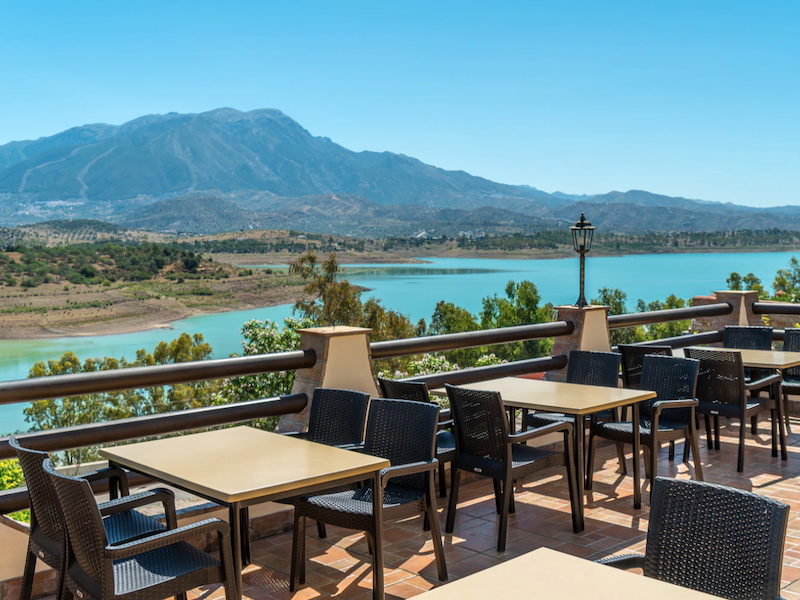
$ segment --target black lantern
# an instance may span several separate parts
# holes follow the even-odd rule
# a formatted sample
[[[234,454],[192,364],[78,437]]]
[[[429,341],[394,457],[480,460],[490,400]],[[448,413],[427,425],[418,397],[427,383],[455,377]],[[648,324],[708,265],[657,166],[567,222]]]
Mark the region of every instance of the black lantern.
[[[574,246],[575,251],[579,253],[580,257],[580,295],[576,303],[579,309],[588,305],[584,293],[585,269],[585,254],[590,251],[593,237],[594,226],[587,220],[582,212],[580,220],[570,227],[572,233]]]

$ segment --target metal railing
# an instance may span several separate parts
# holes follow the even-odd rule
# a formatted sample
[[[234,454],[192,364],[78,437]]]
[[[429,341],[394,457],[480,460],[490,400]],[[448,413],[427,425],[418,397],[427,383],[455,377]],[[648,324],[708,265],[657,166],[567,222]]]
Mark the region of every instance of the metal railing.
[[[681,308],[608,316],[608,324],[610,329],[633,327],[644,325],[706,317],[727,315],[733,313],[733,307],[730,303],[725,302],[701,306]]]
[[[800,304],[787,303],[781,302],[753,302],[752,309],[754,314],[768,315],[773,314],[800,315]]]

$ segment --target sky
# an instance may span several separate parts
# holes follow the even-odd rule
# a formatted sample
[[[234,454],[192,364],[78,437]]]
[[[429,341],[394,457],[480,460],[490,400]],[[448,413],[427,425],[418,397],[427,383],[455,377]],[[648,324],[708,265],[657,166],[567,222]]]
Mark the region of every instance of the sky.
[[[460,170],[503,183],[531,185],[549,192],[594,193],[640,189],[663,194],[757,206],[800,205],[800,1],[742,2],[727,0],[502,2],[438,1],[205,1],[67,2],[0,0],[0,144],[51,135],[77,125],[101,122],[119,124],[149,113],[201,112],[218,108],[279,108],[316,136],[325,136],[351,150],[396,151],[446,169]]]

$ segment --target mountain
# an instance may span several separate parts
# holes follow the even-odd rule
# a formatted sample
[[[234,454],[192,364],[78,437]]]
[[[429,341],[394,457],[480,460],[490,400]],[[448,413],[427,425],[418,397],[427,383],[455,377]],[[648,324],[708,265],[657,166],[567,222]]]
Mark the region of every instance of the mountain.
[[[612,231],[644,231],[800,228],[800,207],[760,209],[724,203],[665,196],[639,190],[592,195],[584,194],[548,193],[528,185],[504,185],[460,171],[446,171],[405,155],[388,152],[353,152],[324,137],[316,137],[279,110],[264,109],[245,112],[224,108],[198,114],[148,115],[121,125],[95,124],[76,127],[53,136],[0,145],[0,226],[60,219],[94,219],[146,228],[206,232],[257,227],[281,227],[356,235],[398,235],[431,228],[449,234],[463,228],[494,232],[526,232],[573,223],[583,209],[592,222]]]

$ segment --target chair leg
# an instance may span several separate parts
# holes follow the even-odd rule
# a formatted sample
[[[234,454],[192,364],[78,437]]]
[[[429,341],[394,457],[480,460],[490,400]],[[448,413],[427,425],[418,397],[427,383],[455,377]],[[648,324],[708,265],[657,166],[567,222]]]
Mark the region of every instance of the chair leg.
[[[691,424],[688,429],[687,439],[684,442],[685,446],[691,446],[692,453],[694,457],[695,476],[697,481],[704,481],[702,470],[701,457],[699,451],[698,437],[697,432]]]
[[[300,584],[304,583],[303,563],[305,562],[305,544],[306,526],[305,517],[298,514],[297,508],[295,511],[293,530],[293,541],[290,574],[290,591],[294,592]]]
[[[443,547],[434,489],[435,491],[433,472],[430,472],[428,489],[426,495],[426,502],[425,513],[427,518],[430,523],[430,527],[438,575],[440,581],[447,581],[448,577],[445,557]]]
[[[445,532],[448,533],[453,533],[454,529],[455,513],[456,513],[458,492],[460,480],[460,469],[456,468],[451,464],[451,482],[450,495],[448,509]]]
[[[706,431],[707,445],[708,449],[711,450],[714,448],[713,436],[712,431],[711,419],[709,414],[705,414],[704,417]]]
[[[627,468],[625,458],[624,442],[617,442],[616,445],[617,455],[620,467],[620,470],[623,475],[627,475]],[[589,473],[589,471],[586,472]]]
[[[327,537],[326,524],[318,521],[317,523],[317,527],[318,533],[319,538],[324,539]]]
[[[771,442],[772,456],[777,458],[778,454],[777,442],[778,436],[778,425],[779,427],[777,412],[774,408],[771,412]]]
[[[691,447],[689,443],[685,442],[684,443],[682,462],[684,463],[688,463],[690,456]]]
[[[20,596],[20,600],[30,600],[31,597],[37,559],[36,555],[32,551],[27,551],[22,582]],[[57,591],[57,597],[60,599],[62,593],[63,587],[61,583],[64,576],[63,566],[59,575],[59,587]]]
[[[786,434],[791,434],[789,412],[789,404],[788,393],[783,393],[783,408],[784,418],[786,430]]]
[[[509,514],[515,514],[515,499],[514,497],[515,493],[516,481],[512,479],[511,486],[511,491],[509,509]]]
[[[224,537],[220,534],[219,538],[220,560],[223,566],[224,584],[224,591],[226,600],[241,600],[241,594],[237,598],[236,581],[236,575],[234,569],[233,555],[230,537]],[[292,559],[294,563],[294,547],[292,553]]]
[[[368,548],[368,553],[371,557],[374,553],[374,549],[373,538],[370,532],[366,531],[365,536]]]
[[[652,487],[657,476],[657,464],[659,445],[655,436],[653,438],[652,447],[650,450],[650,456],[649,456],[651,465],[650,468],[650,473],[649,477],[651,486],[650,488],[652,492]]]
[[[650,472],[650,449],[647,445],[642,445],[641,447],[643,451],[644,456],[645,476],[647,479],[651,479]],[[633,458],[636,460],[636,457]]]
[[[739,439],[738,458],[737,468],[737,472],[743,472],[744,468],[744,458],[745,438],[746,422],[745,418],[741,418],[741,423]]]
[[[499,480],[493,478],[492,483],[493,481],[494,494],[496,509],[496,514],[501,514],[502,510],[502,493]]]
[[[715,439],[714,442],[714,446],[716,450],[721,450],[720,437],[720,424],[719,415],[714,415],[714,435]]]
[[[674,461],[675,457],[675,442],[676,441],[672,440],[669,442],[669,446],[668,457],[669,461]]]
[[[751,432],[753,435],[757,435],[758,433],[757,427],[758,419],[757,415],[753,415],[751,418]]]
[[[593,486],[593,470],[595,459],[596,436],[590,432],[589,441],[586,447],[586,455],[585,478],[584,489],[591,490]],[[621,464],[624,464],[624,455],[620,458],[619,449],[619,443],[617,443],[618,456],[620,459]]]
[[[445,472],[445,464],[442,462],[440,462],[438,468],[439,490],[440,496],[445,499],[447,496],[446,475]]]
[[[510,477],[503,481],[502,487],[503,495],[503,508],[500,517],[497,552],[505,552],[508,524],[509,514],[511,501],[514,491],[513,486],[513,482]]]

